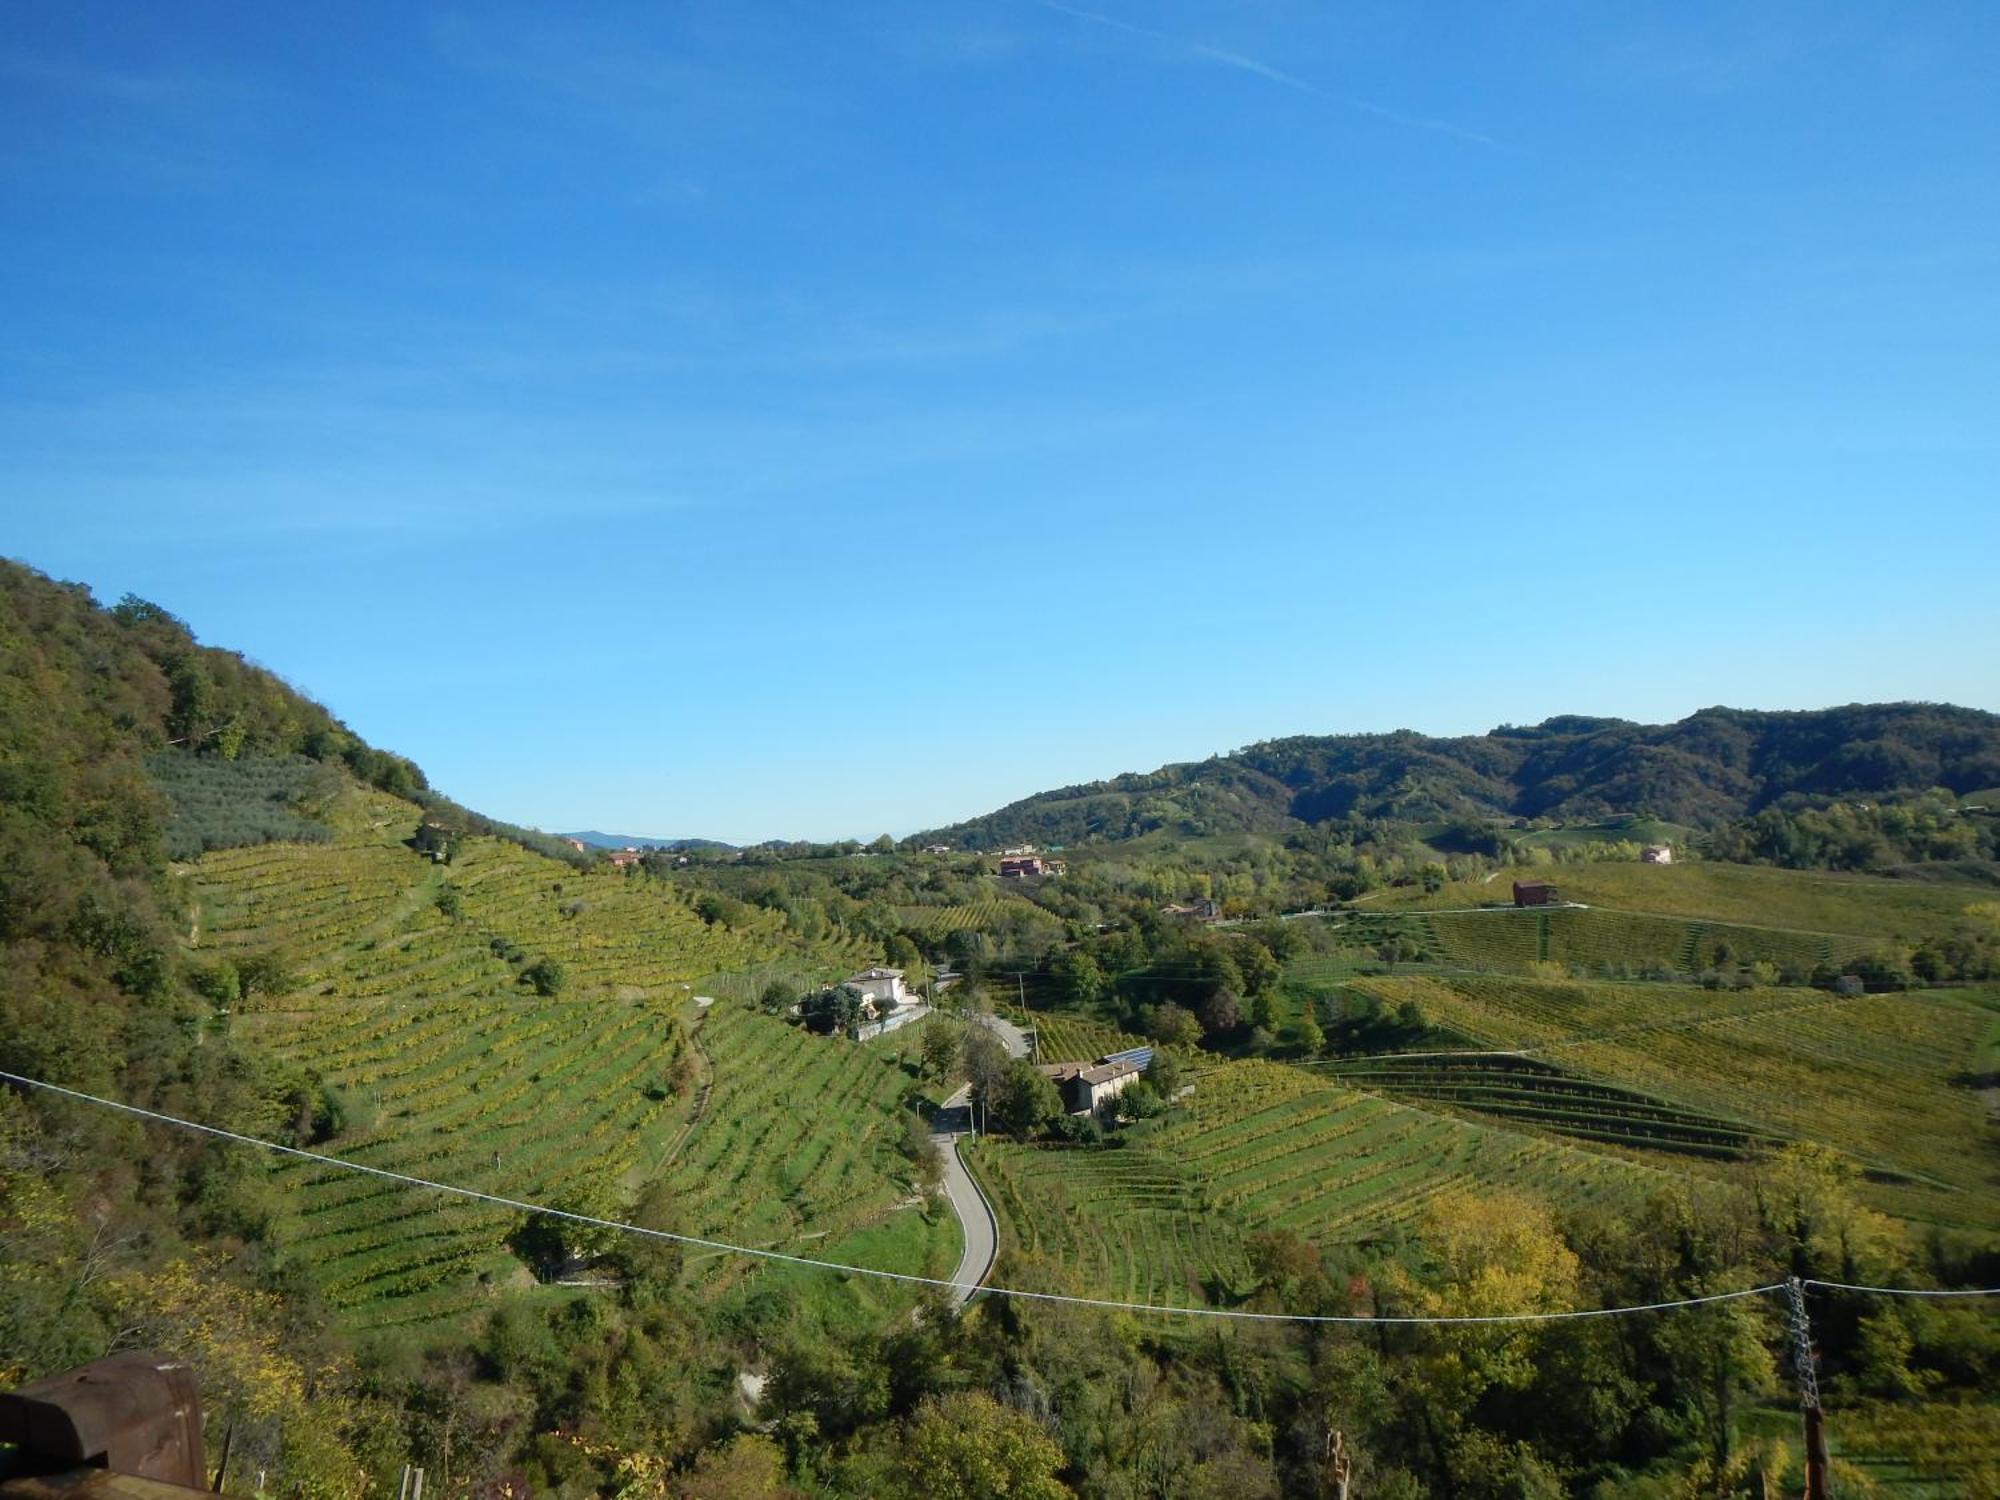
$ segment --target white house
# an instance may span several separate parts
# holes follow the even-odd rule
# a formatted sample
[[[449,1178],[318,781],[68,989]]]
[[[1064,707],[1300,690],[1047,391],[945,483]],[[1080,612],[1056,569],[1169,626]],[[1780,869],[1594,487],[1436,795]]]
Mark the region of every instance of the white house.
[[[875,966],[848,977],[843,983],[862,992],[872,1003],[872,1007],[878,1014],[910,1003],[913,999],[904,984],[904,970]]]
[[[1647,846],[1642,852],[1641,858],[1644,863],[1663,865],[1673,864],[1673,853],[1670,846],[1662,844]]]

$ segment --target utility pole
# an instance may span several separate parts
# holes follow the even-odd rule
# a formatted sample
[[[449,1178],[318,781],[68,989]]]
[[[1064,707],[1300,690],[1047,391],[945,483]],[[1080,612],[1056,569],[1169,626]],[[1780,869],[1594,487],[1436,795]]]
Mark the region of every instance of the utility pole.
[[[1805,1439],[1807,1475],[1805,1500],[1830,1500],[1829,1463],[1809,1322],[1802,1283],[1797,1276],[1789,1277],[1786,1286],[1790,1306],[1793,1362],[1799,1386]]]

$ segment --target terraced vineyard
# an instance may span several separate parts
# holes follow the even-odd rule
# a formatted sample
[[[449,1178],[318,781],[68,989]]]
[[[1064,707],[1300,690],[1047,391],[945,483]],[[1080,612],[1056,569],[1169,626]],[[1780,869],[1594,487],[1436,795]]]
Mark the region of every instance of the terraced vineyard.
[[[1009,911],[1019,914],[1041,916],[1041,908],[1032,903],[1011,897],[994,897],[974,902],[947,906],[907,905],[895,907],[896,918],[906,930],[940,939],[959,929],[990,929]]]
[[[1355,980],[1353,986],[1393,1004],[1415,999],[1435,1023],[1494,1049],[1525,1049],[1579,1077],[1642,1094],[1676,1109],[1732,1122],[1769,1135],[1820,1140],[1854,1157],[1883,1179],[1874,1189],[1885,1205],[1908,1217],[1979,1227],[1992,1226],[2000,1200],[1989,1145],[1991,1128],[1973,1079],[2000,1014],[2000,994],[1979,990],[1843,997],[1794,989],[1713,992],[1691,986],[1600,984],[1477,976],[1444,978],[1381,977]],[[1602,1127],[1616,1130],[1616,1117],[1606,1112]]]
[[[895,1148],[903,1126],[899,1102],[912,1080],[899,1063],[900,1043],[915,1047],[915,1030],[881,1042],[857,1045],[811,1034],[738,1005],[719,1003],[708,1010],[694,1033],[712,1066],[707,1108],[670,1152],[662,1170],[689,1222],[753,1243],[790,1241],[800,1234],[839,1235],[859,1229],[908,1192],[908,1168]]]
[[[1185,1106],[1116,1150],[1028,1148],[994,1140],[981,1145],[973,1167],[997,1205],[1006,1246],[1060,1257],[1090,1294],[1191,1304],[1226,1299],[1245,1290],[1241,1245],[1245,1233],[1272,1227],[1290,1228],[1323,1245],[1366,1241],[1415,1218],[1432,1196],[1454,1187],[1518,1188],[1560,1203],[1636,1202],[1660,1183],[1661,1172],[1622,1159],[1373,1097],[1296,1068],[1255,1061],[1219,1063],[1202,1071]]]
[[[978,1145],[974,1167],[1001,1221],[1004,1247],[1053,1259],[1084,1294],[1176,1306],[1198,1306],[1229,1300],[1249,1289],[1250,1277],[1239,1226],[1231,1216],[1209,1210],[1197,1182],[1152,1150],[1056,1150],[1025,1147],[995,1138]]]
[[[1333,1063],[1328,1074],[1365,1089],[1463,1107],[1588,1141],[1697,1156],[1736,1160],[1755,1150],[1781,1145],[1783,1138],[1752,1125],[1686,1109],[1636,1091],[1578,1077],[1562,1069],[1524,1057],[1499,1053],[1425,1058],[1361,1058]]]
[[[463,914],[471,924],[509,939],[530,955],[551,957],[564,965],[571,987],[621,994],[689,986],[704,973],[748,967],[781,947],[782,917],[776,912],[757,912],[758,925],[747,930],[708,926],[692,909],[680,889],[613,872],[577,873],[501,841],[471,840],[450,866],[450,880],[461,892]]]
[[[344,1088],[374,1127],[337,1144],[337,1155],[370,1165],[593,1212],[615,1211],[649,1148],[657,1150],[683,1106],[661,1087],[690,1040],[665,1008],[649,1002],[524,1002],[491,998],[327,1009],[322,1023],[267,1031],[267,1044]],[[525,1278],[502,1244],[521,1216],[497,1207],[439,1200],[435,1195],[304,1163],[286,1162],[273,1169],[289,1210],[285,1239],[313,1262],[328,1301],[363,1327],[426,1320],[464,1310],[482,1300],[482,1284]]]
[[[1127,1034],[1110,1025],[1064,1014],[1047,1012],[1014,1013],[1012,1018],[1024,1026],[1033,1028],[1039,1035],[1042,1057],[1049,1061],[1091,1059],[1111,1053],[1150,1044],[1144,1039]]]
[[[1507,1130],[1466,1122],[1366,1095],[1295,1068],[1255,1061],[1226,1064],[1201,1076],[1185,1110],[1147,1144],[1200,1177],[1213,1204],[1236,1212],[1250,1227],[1288,1226],[1321,1243],[1365,1238],[1414,1217],[1429,1197],[1450,1186],[1527,1186],[1555,1201],[1636,1197],[1656,1180],[1650,1172],[1614,1158]]]
[[[523,1199],[617,1215],[644,1183],[661,1178],[673,1189],[675,1228],[741,1240],[822,1247],[877,1228],[908,1199],[908,1168],[896,1149],[904,1075],[893,1046],[860,1047],[808,1036],[729,997],[702,1008],[693,994],[751,997],[773,976],[822,977],[854,957],[841,949],[787,953],[777,931],[709,926],[673,891],[613,873],[583,873],[494,839],[470,839],[446,867],[401,847],[416,811],[392,799],[353,793],[335,847],[275,845],[213,854],[194,867],[204,916],[197,951],[218,955],[282,951],[296,984],[240,1019],[268,1049],[325,1078],[340,1094],[352,1126],[331,1148],[350,1160]],[[522,1218],[506,1208],[448,1200],[379,1180],[291,1161],[273,1168],[284,1206],[283,1238],[311,1261],[330,1304],[357,1328],[438,1320],[478,1307],[496,1285],[528,1279],[505,1243]],[[950,1269],[957,1233],[949,1222],[896,1238],[913,1269]],[[520,979],[527,958],[553,958],[568,975],[559,997],[539,996]],[[743,1265],[710,1267],[740,1278]]]

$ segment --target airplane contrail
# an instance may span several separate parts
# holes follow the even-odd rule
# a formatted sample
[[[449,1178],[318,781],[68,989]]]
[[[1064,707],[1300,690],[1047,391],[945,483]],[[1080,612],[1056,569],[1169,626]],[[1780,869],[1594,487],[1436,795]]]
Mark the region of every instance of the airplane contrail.
[[[1484,146],[1498,148],[1501,143],[1488,136],[1442,120],[1410,115],[1363,99],[1332,91],[1250,56],[1055,0],[1037,0],[1044,8],[1076,19],[1161,42],[1195,56],[1257,76],[1290,89],[1365,113],[1402,127],[1439,133]]]

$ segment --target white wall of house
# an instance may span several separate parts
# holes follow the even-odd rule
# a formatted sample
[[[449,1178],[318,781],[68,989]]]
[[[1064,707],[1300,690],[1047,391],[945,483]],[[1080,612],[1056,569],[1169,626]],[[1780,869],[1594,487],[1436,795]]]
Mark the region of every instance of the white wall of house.
[[[1099,1084],[1088,1085],[1090,1092],[1090,1107],[1093,1112],[1110,1099],[1114,1098],[1143,1074],[1136,1070],[1116,1077]]]
[[[853,976],[846,982],[858,989],[879,1005],[900,1006],[908,1003],[910,996],[900,973],[866,971],[862,974]]]

